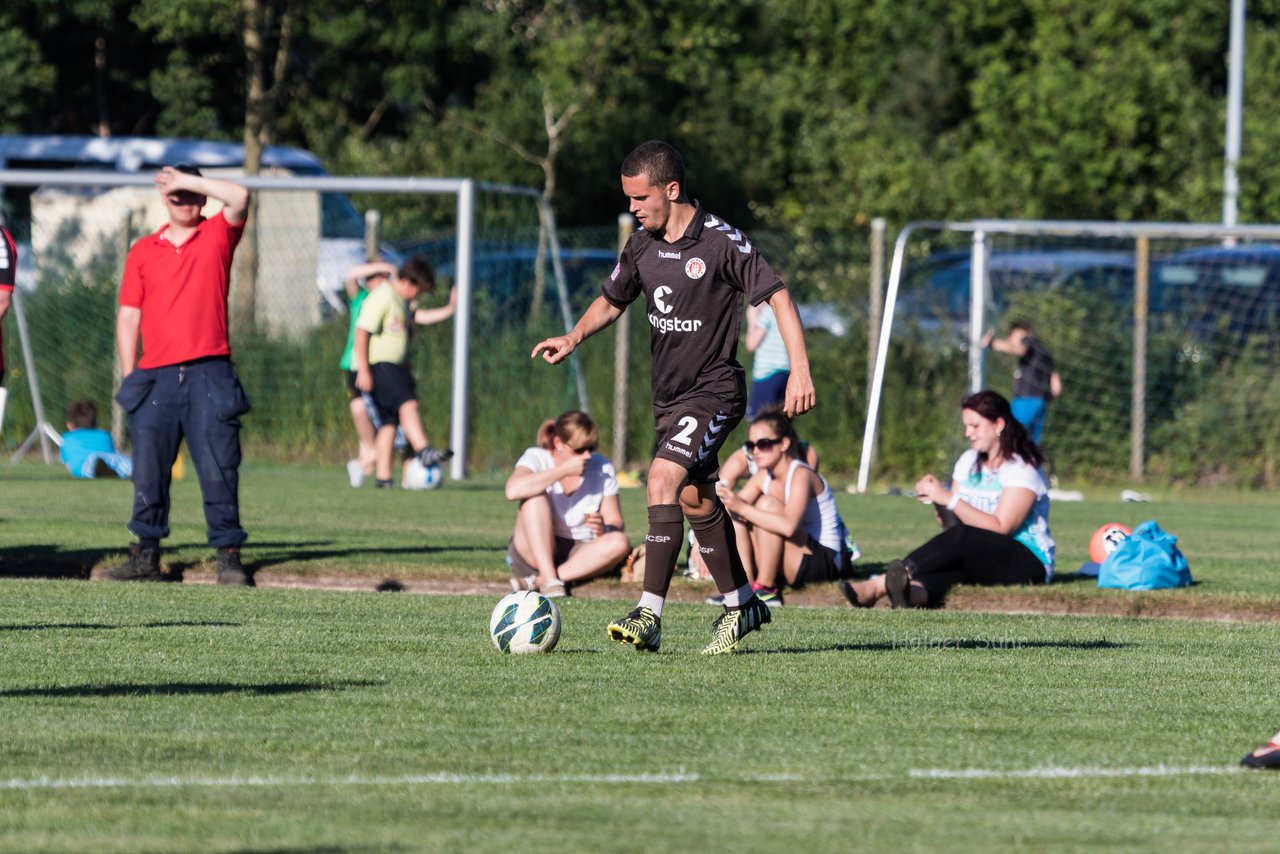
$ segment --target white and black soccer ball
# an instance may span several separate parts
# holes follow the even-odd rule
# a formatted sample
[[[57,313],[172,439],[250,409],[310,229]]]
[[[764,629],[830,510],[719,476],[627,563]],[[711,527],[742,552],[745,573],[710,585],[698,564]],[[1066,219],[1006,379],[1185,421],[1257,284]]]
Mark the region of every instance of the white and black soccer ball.
[[[499,601],[493,610],[490,621],[490,636],[496,648],[505,653],[514,654],[549,652],[556,646],[561,630],[560,614],[554,602],[536,591],[522,590],[508,595]]]
[[[444,480],[444,473],[438,464],[424,466],[418,458],[411,458],[403,469],[402,488],[413,490],[428,490],[438,488]]]

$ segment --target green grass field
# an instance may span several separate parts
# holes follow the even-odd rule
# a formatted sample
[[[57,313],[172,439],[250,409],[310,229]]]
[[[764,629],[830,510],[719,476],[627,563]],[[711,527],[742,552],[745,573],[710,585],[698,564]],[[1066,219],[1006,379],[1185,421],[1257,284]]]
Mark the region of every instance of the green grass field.
[[[1280,662],[1276,624],[788,607],[733,656],[701,657],[715,609],[685,602],[668,606],[662,653],[649,656],[609,644],[602,627],[630,604],[593,598],[564,601],[562,641],[550,656],[506,657],[493,650],[485,629],[494,598],[12,579],[0,598],[0,849],[11,851],[257,851],[324,852],[502,850],[899,850],[1082,849],[1274,850],[1270,812],[1280,776],[1237,770],[1237,759],[1280,727]],[[451,485],[430,494],[354,492],[341,471],[246,467],[243,515],[253,537],[249,560],[262,573],[499,580],[511,512],[495,484]],[[1280,593],[1275,495],[1164,493],[1151,505],[1122,505],[1102,492],[1053,511],[1063,568],[1084,559],[1088,536],[1101,521],[1156,519],[1179,536],[1199,584],[1174,596],[1228,598],[1270,608]],[[22,464],[0,474],[0,574],[75,576],[122,553],[131,491],[128,483],[75,483],[42,466]],[[906,498],[840,496],[870,566],[896,556],[932,531],[926,514]],[[176,493],[170,564],[191,569],[206,558],[197,487],[184,481]],[[623,502],[634,537],[643,517],[643,497],[631,490]],[[1056,586],[1082,598],[1103,595],[1077,580]]]

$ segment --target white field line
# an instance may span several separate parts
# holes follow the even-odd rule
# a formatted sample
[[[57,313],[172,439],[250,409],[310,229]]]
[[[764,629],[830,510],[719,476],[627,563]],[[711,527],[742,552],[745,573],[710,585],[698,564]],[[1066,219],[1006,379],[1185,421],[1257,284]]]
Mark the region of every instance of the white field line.
[[[694,783],[807,783],[818,784],[871,782],[907,779],[949,780],[994,780],[1162,777],[1234,774],[1242,770],[1235,766],[1161,766],[1113,768],[1099,767],[1046,767],[1026,769],[910,769],[903,775],[875,774],[831,777],[788,774],[729,776],[711,776],[684,772],[626,775],[556,774],[476,774],[440,773],[394,776],[342,776],[320,777],[255,776],[198,777],[162,776],[130,778],[125,777],[37,778],[0,780],[0,791],[63,790],[122,788],[232,788],[314,786],[496,786],[542,784],[668,785]]]

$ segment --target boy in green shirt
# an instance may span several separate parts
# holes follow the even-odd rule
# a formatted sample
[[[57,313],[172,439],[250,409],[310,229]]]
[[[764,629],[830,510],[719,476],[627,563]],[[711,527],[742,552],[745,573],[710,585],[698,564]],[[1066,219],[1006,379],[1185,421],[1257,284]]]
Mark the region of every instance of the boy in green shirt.
[[[356,388],[363,392],[371,392],[381,424],[375,436],[375,472],[378,488],[390,487],[392,483],[392,459],[397,426],[402,429],[415,454],[424,466],[434,465],[452,456],[452,450],[431,448],[421,421],[414,379],[407,365],[408,345],[413,323],[428,325],[453,317],[456,305],[456,290],[451,291],[448,305],[435,309],[415,309],[413,303],[419,295],[435,288],[434,272],[426,259],[415,257],[406,261],[387,285],[370,292],[363,302],[356,324],[353,357]]]
[[[372,399],[356,388],[356,372],[353,367],[356,327],[362,305],[369,293],[390,281],[396,270],[393,264],[383,261],[373,261],[353,266],[345,274],[345,288],[348,299],[350,321],[346,345],[339,366],[344,374],[351,416],[358,438],[358,457],[348,461],[347,468],[351,485],[357,488],[361,486],[365,477],[374,473],[376,428],[372,418]]]

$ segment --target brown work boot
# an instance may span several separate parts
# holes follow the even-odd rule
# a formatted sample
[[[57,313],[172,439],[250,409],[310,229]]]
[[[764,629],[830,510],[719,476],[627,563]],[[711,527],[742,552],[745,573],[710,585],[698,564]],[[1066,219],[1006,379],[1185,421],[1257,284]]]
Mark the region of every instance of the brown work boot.
[[[125,563],[104,570],[100,577],[105,580],[120,581],[165,581],[160,569],[160,550],[156,548],[143,548],[137,543],[131,543],[129,547],[129,556]]]
[[[216,558],[216,577],[218,585],[245,586],[251,587],[256,586],[252,574],[243,567],[240,557],[240,549],[236,547],[222,547],[217,549]]]

